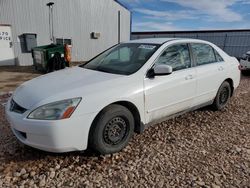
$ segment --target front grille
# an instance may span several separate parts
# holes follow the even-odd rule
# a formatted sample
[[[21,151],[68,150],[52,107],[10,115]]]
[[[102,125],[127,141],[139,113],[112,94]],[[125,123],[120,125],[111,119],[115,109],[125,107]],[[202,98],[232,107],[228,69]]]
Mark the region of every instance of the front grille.
[[[13,129],[14,133],[19,139],[23,140],[27,139],[27,134],[24,132],[19,131],[15,129]]]
[[[24,132],[19,131],[20,135],[25,139],[27,139],[27,134]]]
[[[28,110],[24,108],[19,105],[12,99],[10,105],[10,111],[16,112],[17,113],[22,114]]]

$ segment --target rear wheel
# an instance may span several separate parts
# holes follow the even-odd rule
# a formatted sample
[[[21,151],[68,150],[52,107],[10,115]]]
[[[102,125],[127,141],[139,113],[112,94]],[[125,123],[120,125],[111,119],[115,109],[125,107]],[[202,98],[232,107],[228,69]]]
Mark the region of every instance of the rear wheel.
[[[213,103],[213,105],[212,105],[215,110],[220,110],[224,108],[226,106],[230,99],[231,95],[231,87],[229,83],[225,81],[226,82],[223,82],[219,89],[215,99]]]
[[[109,154],[113,153],[118,152],[125,147],[128,143],[134,131],[134,119],[132,113],[125,107],[118,105],[111,105],[103,110],[94,122],[91,128],[89,136],[89,143],[91,148],[97,152],[101,154]]]

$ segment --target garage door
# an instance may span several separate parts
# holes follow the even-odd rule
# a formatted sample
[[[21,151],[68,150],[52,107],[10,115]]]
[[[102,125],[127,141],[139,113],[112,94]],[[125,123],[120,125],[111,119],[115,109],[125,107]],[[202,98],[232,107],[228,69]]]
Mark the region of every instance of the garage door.
[[[13,49],[12,44],[13,46],[12,41],[11,28],[10,26],[6,26],[0,25],[0,66],[7,65],[15,65],[15,61]]]

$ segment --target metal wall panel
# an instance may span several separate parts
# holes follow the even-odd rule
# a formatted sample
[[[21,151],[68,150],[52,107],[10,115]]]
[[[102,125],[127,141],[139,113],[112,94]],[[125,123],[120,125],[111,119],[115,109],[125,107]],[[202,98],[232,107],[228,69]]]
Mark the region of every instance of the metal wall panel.
[[[121,41],[126,41],[130,39],[130,11],[113,0],[53,0],[54,4],[54,36],[57,38],[67,38],[72,39],[72,61],[86,61],[105,49],[118,43],[118,11],[121,11],[121,27],[120,31]],[[41,0],[0,0],[0,24],[8,24],[12,26],[12,32],[14,48],[14,52],[16,57],[16,61],[18,65],[32,65],[32,58],[30,53],[23,53],[21,50],[22,41],[18,37],[24,33],[37,33],[37,41],[38,45],[45,45],[50,43],[49,28],[49,11],[46,5],[47,1]],[[90,35],[92,31],[101,33],[100,39],[91,39]]]
[[[146,33],[140,32],[136,32],[132,33],[132,39],[153,38],[159,37],[180,38],[192,38],[204,40],[209,41],[215,44],[221,48],[229,54],[229,55],[234,56],[238,58],[248,51],[250,51],[250,30],[248,31],[242,30],[239,30],[235,31],[223,31],[225,32],[217,31],[204,31],[198,32],[200,31],[188,32],[168,32],[144,32]]]

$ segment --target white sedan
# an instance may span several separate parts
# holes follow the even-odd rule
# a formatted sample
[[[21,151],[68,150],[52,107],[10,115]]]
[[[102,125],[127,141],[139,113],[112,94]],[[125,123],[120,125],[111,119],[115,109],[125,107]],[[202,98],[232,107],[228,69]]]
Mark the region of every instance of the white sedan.
[[[245,54],[244,54],[240,61],[240,68],[243,74],[249,72],[250,72],[250,51],[249,51]]]
[[[101,154],[116,153],[126,146],[134,132],[142,133],[145,128],[152,124],[183,113],[192,110],[211,104],[215,109],[220,110],[226,106],[235,89],[239,86],[240,78],[239,63],[235,58],[228,55],[215,45],[206,41],[190,39],[177,39],[159,38],[157,39],[150,39],[136,40],[125,43],[119,44],[107,50],[91,60],[86,64],[41,76],[25,83],[18,87],[6,105],[6,113],[13,132],[18,139],[25,144],[39,149],[54,152],[64,152],[84,150],[89,147]]]

